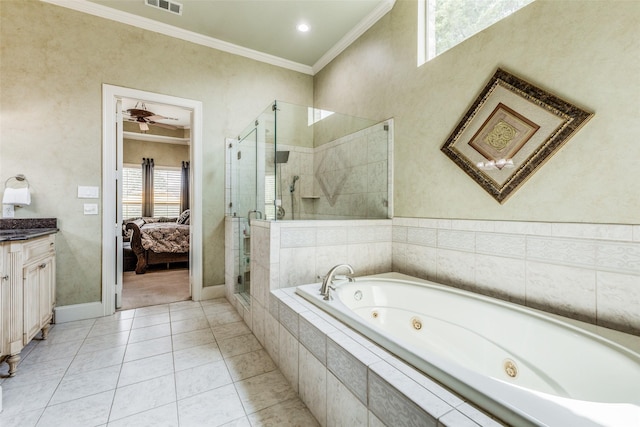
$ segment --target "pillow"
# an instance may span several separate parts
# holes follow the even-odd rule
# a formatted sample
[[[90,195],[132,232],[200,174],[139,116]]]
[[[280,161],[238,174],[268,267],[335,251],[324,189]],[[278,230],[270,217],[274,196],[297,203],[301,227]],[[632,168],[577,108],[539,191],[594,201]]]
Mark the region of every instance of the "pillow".
[[[190,210],[188,209],[181,213],[176,222],[178,224],[186,224],[190,217]]]

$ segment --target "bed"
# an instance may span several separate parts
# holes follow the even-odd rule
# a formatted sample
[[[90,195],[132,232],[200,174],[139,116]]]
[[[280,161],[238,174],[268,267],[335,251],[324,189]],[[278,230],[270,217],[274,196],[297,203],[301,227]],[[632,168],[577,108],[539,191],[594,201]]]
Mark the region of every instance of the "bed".
[[[185,222],[184,213],[177,219],[143,218],[125,220],[125,231],[130,243],[131,249],[137,258],[135,270],[136,274],[144,274],[150,264],[164,264],[189,261],[189,236],[190,228],[187,214]]]

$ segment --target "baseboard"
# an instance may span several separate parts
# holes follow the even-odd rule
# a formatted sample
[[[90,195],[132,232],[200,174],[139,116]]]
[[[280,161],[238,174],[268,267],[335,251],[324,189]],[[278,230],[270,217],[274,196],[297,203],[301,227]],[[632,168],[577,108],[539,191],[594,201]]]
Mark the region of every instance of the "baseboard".
[[[90,303],[77,304],[58,307],[55,307],[55,323],[64,323],[74,321],[100,317],[104,317],[104,309],[101,302],[92,302]]]
[[[220,284],[222,285],[218,285],[203,287],[201,291],[201,300],[206,300],[220,298],[224,298],[226,293],[226,288],[224,284]]]

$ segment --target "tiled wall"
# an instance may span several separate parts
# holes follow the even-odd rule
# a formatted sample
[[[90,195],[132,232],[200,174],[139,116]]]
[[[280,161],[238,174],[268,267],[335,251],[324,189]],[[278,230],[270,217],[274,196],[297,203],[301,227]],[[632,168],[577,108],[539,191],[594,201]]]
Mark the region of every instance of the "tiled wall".
[[[543,310],[635,334],[640,334],[640,226],[624,225],[551,223],[395,218],[393,222],[393,271],[399,272],[486,294]]]
[[[496,422],[323,312],[294,295],[294,285],[317,282],[334,264],[350,263],[358,275],[395,271],[448,284],[640,335],[640,226],[621,225],[565,224],[520,222],[395,218],[386,220],[252,222],[252,290],[250,307],[238,303],[237,307],[246,322],[322,425],[338,425],[337,421],[348,419],[351,425],[496,425]]]
[[[334,265],[346,262],[352,264],[357,275],[394,271],[458,287],[633,334],[640,335],[640,225],[618,225],[428,219],[395,218],[391,220],[265,222],[256,220],[252,224],[252,297],[262,309],[267,308],[268,291],[300,284],[316,282]]]
[[[294,145],[278,144],[277,151],[289,151],[289,157],[287,163],[278,164],[275,171],[276,187],[276,199],[279,199],[281,204],[285,211],[284,220],[292,220],[291,198],[293,195],[295,207],[295,219],[313,217],[314,213],[314,205],[309,203],[301,197],[307,197],[313,194],[313,166],[314,148],[300,147]],[[295,192],[291,193],[289,188],[295,175],[299,176],[299,180],[296,183]],[[271,150],[274,151],[273,144]]]
[[[391,174],[390,168],[393,142],[391,121],[377,124],[316,148],[313,160],[314,164],[313,168],[315,177],[313,190],[318,199],[312,200],[303,200],[303,204],[313,203],[315,219],[353,218],[388,218],[388,208],[390,201],[388,186]]]

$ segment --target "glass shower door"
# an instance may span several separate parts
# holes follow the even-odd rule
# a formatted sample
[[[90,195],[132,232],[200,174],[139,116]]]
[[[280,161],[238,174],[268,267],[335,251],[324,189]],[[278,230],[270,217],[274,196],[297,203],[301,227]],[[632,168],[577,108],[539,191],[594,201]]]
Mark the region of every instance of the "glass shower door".
[[[249,128],[239,137],[234,149],[235,161],[234,185],[235,191],[235,215],[238,219],[238,269],[239,274],[237,278],[236,293],[241,295],[248,304],[250,301],[251,273],[251,264],[250,241],[251,233],[250,220],[259,216],[257,206],[257,191],[258,187],[257,178],[257,160],[258,130],[257,125]]]

